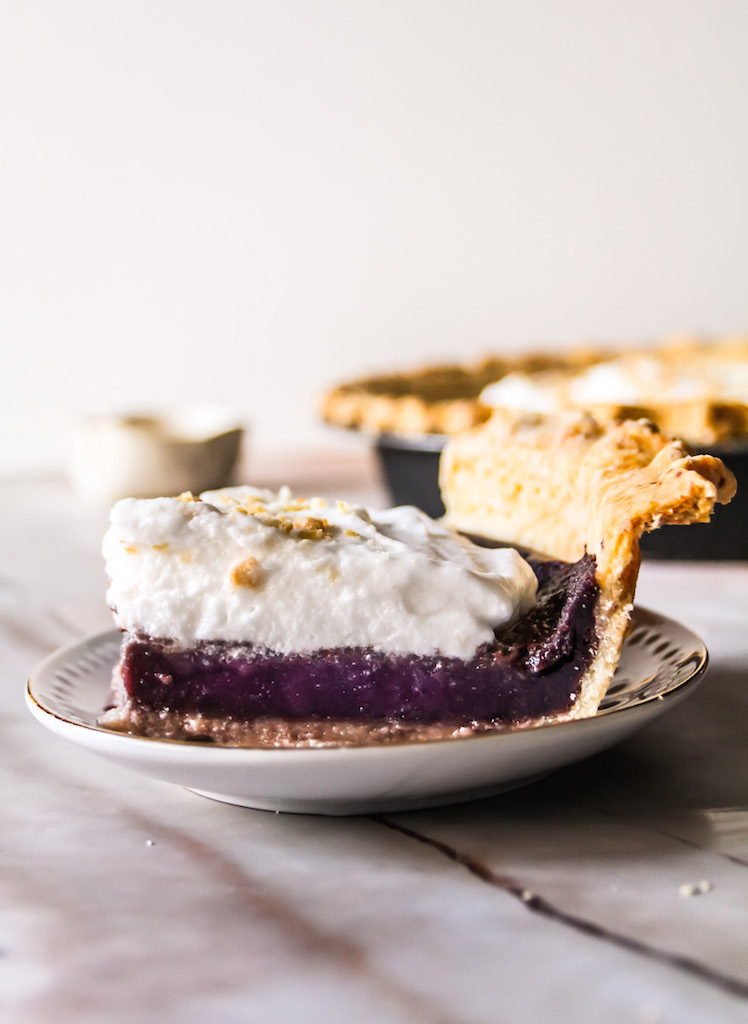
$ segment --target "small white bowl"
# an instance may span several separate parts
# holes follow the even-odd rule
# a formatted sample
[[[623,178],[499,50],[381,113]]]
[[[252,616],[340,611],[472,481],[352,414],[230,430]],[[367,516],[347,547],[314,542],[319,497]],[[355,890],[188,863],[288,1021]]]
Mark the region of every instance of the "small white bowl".
[[[111,503],[123,497],[149,497],[177,495],[186,491],[197,493],[229,484],[239,456],[244,430],[234,415],[220,406],[191,406],[174,414],[134,415],[103,414],[81,417],[73,425],[70,458],[70,476],[76,490],[86,498]]]

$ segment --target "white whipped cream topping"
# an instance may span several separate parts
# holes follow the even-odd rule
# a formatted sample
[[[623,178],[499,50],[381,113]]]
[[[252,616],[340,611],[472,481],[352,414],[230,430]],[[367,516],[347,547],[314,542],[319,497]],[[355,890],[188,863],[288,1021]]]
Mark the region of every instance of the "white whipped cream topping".
[[[480,396],[480,401],[487,406],[497,408],[505,408],[517,411],[544,414],[554,413],[561,409],[561,403],[557,395],[545,383],[546,375],[540,374],[533,376],[520,371],[516,371],[508,374],[498,381],[484,388]]]
[[[599,363],[573,374],[554,371],[532,375],[520,372],[511,373],[483,390],[480,399],[486,406],[543,414],[554,413],[563,409],[601,405],[646,406],[651,402],[676,404],[697,401],[724,401],[748,404],[748,364],[745,360],[714,357],[707,352],[692,356],[681,366],[675,359],[649,354],[632,354]]]
[[[677,403],[703,400],[734,401],[748,404],[748,364],[743,360],[710,357],[707,352],[680,365],[675,361],[647,354],[624,356],[617,360],[594,365],[578,375],[570,385],[569,396],[576,404],[603,403],[626,405],[646,404],[650,401]]]
[[[283,653],[345,647],[369,647],[388,653],[437,654],[468,659],[501,628],[533,606],[537,582],[531,568],[515,550],[480,548],[411,506],[373,512],[341,502],[296,498],[284,487],[278,494],[242,487],[204,493],[199,501],[184,498],[124,499],[114,506],[102,547],[110,582],[107,598],[121,629],[190,644],[200,640],[249,642]]]

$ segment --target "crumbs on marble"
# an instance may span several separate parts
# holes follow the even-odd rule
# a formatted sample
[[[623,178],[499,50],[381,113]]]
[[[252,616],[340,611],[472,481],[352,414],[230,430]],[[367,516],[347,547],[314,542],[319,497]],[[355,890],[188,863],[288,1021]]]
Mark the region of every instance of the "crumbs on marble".
[[[704,879],[697,882],[684,884],[679,887],[679,894],[683,897],[691,897],[705,894],[709,892],[713,887],[710,881]]]

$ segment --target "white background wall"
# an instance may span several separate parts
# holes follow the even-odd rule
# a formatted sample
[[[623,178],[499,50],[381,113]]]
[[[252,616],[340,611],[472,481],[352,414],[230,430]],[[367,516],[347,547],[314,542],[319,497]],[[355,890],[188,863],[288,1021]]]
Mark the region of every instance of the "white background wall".
[[[583,338],[638,339],[685,329],[710,332],[748,328],[748,2],[744,0],[96,0],[1,0],[0,5],[0,336],[3,386],[0,407],[0,471],[50,466],[63,457],[67,421],[77,410],[171,406],[196,399],[224,400],[252,422],[256,449],[335,443],[335,435],[315,423],[316,394],[337,379],[432,358]]]

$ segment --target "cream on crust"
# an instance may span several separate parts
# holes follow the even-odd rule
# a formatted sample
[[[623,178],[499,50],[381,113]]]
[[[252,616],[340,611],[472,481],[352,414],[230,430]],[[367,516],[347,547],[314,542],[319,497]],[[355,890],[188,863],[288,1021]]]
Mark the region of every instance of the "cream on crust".
[[[719,459],[706,455],[691,455],[682,442],[662,434],[650,421],[636,420],[602,424],[584,413],[545,417],[516,414],[496,416],[483,425],[449,440],[441,459],[440,482],[448,523],[461,531],[523,547],[567,561],[577,561],[587,552],[595,556],[600,594],[596,610],[598,650],[582,681],[580,696],[569,718],[594,716],[612,678],[629,624],[640,561],[639,538],[645,532],[661,526],[707,522],[716,503],[728,503],[736,492],[736,479]]]
[[[736,336],[709,340],[678,338],[647,348],[636,347],[600,360],[593,366],[507,373],[482,393],[481,403],[500,412],[504,409],[514,412],[586,411],[600,421],[647,418],[663,431],[700,447],[745,439],[748,434],[748,337]]]

